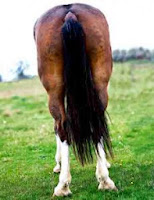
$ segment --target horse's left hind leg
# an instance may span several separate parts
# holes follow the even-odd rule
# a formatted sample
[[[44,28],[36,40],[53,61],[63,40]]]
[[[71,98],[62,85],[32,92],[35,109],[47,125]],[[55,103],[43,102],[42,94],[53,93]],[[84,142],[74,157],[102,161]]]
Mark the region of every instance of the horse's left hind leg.
[[[54,192],[54,196],[67,196],[71,194],[71,192],[69,188],[69,187],[71,180],[70,168],[69,161],[69,147],[66,141],[62,142],[60,142],[62,155],[61,158],[61,170],[59,178],[59,182],[57,186],[55,187]]]
[[[55,187],[54,191],[54,195],[57,196],[66,196],[70,194],[71,194],[71,192],[69,188],[69,186],[71,182],[70,165],[69,162],[69,146],[67,142],[67,135],[64,128],[65,117],[64,104],[62,98],[59,98],[59,91],[60,91],[59,87],[63,87],[64,86],[57,85],[57,87],[55,83],[55,86],[53,90],[49,92],[48,91],[49,97],[49,108],[51,113],[55,120],[55,129],[57,136],[57,141],[58,147],[56,155],[56,160],[59,166],[60,163],[59,163],[61,160],[61,168],[59,178],[59,182],[57,186]],[[61,95],[63,94],[60,92],[60,96]]]
[[[61,165],[60,167],[61,161],[61,146],[60,139],[58,134],[56,134],[56,140],[57,148],[55,157],[56,163],[56,165],[53,170],[55,173],[59,173],[61,169]]]
[[[72,193],[71,192],[69,188],[69,186],[71,182],[70,165],[69,162],[69,146],[67,142],[67,135],[64,128],[65,117],[64,104],[62,98],[59,98],[59,91],[60,91],[59,87],[64,87],[59,85],[58,85],[56,90],[56,83],[55,86],[54,90],[49,92],[49,108],[51,113],[55,120],[55,128],[57,135],[57,143],[58,147],[56,155],[56,161],[58,165],[60,164],[60,160],[61,162],[61,168],[59,178],[59,182],[57,186],[55,187],[54,192],[54,196],[67,196]],[[63,94],[60,92],[60,96],[61,95]],[[59,168],[60,166],[55,166]]]
[[[69,188],[69,184],[71,183],[71,178],[69,162],[69,146],[67,142],[67,135],[65,130],[64,129],[64,123],[66,119],[64,105],[64,89],[63,78],[62,73],[58,72],[63,70],[59,68],[63,65],[59,65],[56,61],[58,60],[53,58],[52,60],[54,60],[54,64],[50,61],[47,66],[47,59],[45,63],[44,61],[44,66],[46,70],[42,71],[44,72],[41,76],[41,80],[48,93],[49,99],[49,110],[55,121],[55,129],[58,139],[58,149],[57,153],[56,158],[57,163],[59,164],[61,158],[61,169],[59,177],[59,182],[57,186],[55,187],[54,191],[54,195],[57,196],[66,196],[70,194],[71,192]],[[50,73],[50,69],[52,65],[53,67],[54,74]],[[49,73],[46,73],[48,68],[49,68]],[[60,149],[61,151],[63,153],[60,153]]]
[[[103,147],[101,143],[98,143],[98,147],[99,155],[97,153],[97,160],[96,173],[96,177],[99,183],[98,189],[101,190],[107,189],[108,190],[117,190],[117,189],[113,181],[110,179],[109,174],[108,168],[107,164],[108,165],[105,154]]]

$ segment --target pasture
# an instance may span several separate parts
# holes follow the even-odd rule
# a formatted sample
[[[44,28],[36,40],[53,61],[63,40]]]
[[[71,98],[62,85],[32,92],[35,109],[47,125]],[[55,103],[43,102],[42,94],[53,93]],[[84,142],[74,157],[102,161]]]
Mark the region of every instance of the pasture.
[[[109,89],[109,97],[110,97],[108,109],[109,117],[109,124],[114,151],[115,156],[114,160],[108,160],[111,163],[110,176],[114,181],[119,190],[118,192],[100,191],[96,190],[98,185],[95,176],[95,163],[88,165],[83,168],[75,158],[71,150],[71,166],[72,182],[70,187],[73,195],[65,198],[52,198],[54,188],[58,182],[58,175],[52,172],[55,162],[54,158],[56,146],[53,127],[53,121],[48,111],[47,96],[38,79],[24,80],[18,82],[4,83],[0,83],[0,200],[47,200],[51,199],[90,200],[112,200],[116,199],[121,200],[125,199],[134,200],[150,200],[154,199],[154,128],[154,68],[152,64],[132,67],[130,63],[124,64],[115,64]]]

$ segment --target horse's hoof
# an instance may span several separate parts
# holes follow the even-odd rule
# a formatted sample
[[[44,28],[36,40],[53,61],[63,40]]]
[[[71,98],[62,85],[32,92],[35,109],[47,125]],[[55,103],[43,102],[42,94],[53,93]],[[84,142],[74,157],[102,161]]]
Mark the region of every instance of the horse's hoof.
[[[99,190],[111,190],[118,191],[118,190],[113,181],[109,178],[107,180],[103,181],[101,181],[98,187]]]
[[[57,183],[59,184],[55,187],[53,196],[68,196],[72,194],[69,188],[69,182],[65,182],[67,183]]]
[[[55,188],[53,196],[70,196],[72,193],[69,188],[65,189],[57,189]]]
[[[53,170],[54,173],[60,173],[61,169],[60,166],[55,166]]]

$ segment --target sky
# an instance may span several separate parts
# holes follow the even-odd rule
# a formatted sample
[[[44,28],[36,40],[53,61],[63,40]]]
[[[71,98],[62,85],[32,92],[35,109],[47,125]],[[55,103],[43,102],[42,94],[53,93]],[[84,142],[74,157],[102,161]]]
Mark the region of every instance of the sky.
[[[113,50],[116,49],[128,49],[134,47],[138,47],[142,46],[150,49],[154,49],[154,5],[154,0],[75,0],[12,0],[7,0],[3,1],[0,1],[0,69],[0,73],[3,77],[3,79],[7,80],[11,79],[11,69],[15,69],[16,65],[19,60],[27,61],[30,65],[29,71],[26,73],[37,74],[37,70],[36,51],[35,43],[33,37],[33,28],[34,24],[37,19],[41,15],[47,10],[57,5],[63,4],[74,3],[76,2],[89,4],[95,7],[100,9],[105,15],[109,24],[111,45]]]

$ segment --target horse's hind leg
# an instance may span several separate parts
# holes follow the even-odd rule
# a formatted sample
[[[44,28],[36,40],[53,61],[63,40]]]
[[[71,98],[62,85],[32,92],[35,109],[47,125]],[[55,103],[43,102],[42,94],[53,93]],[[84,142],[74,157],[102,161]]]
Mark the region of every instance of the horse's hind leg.
[[[61,161],[61,170],[59,178],[59,182],[55,189],[54,190],[54,196],[67,196],[72,193],[71,192],[69,188],[69,187],[71,180],[70,168],[69,161],[69,147],[66,141],[62,142],[60,142],[61,144],[61,150],[62,154]]]
[[[63,84],[62,86],[58,80],[57,84],[55,80],[54,87],[54,89],[53,89],[48,92],[49,96],[49,109],[51,113],[51,114],[55,120],[55,128],[57,140],[58,147],[56,155],[56,162],[59,164],[55,166],[58,167],[56,170],[60,170],[59,162],[61,161],[61,169],[59,177],[59,182],[55,189],[54,190],[54,195],[57,196],[66,196],[70,194],[71,194],[71,192],[69,188],[69,185],[71,182],[70,166],[69,161],[69,146],[67,142],[67,135],[64,128],[65,117],[64,102],[64,98],[63,89],[64,91]],[[57,79],[58,78],[54,79],[57,80]]]
[[[99,183],[98,189],[101,190],[107,189],[110,190],[117,190],[117,189],[113,181],[110,179],[109,174],[108,168],[107,166],[107,162],[104,150],[101,143],[98,143],[98,150],[99,156],[97,153],[97,160],[96,173],[96,177]]]
[[[55,173],[59,173],[61,168],[60,163],[61,165],[61,147],[59,135],[57,133],[56,137],[56,141],[57,147],[55,158],[56,162],[56,165],[53,170]]]
[[[57,186],[54,190],[54,195],[57,196],[66,196],[70,194],[71,192],[69,188],[69,185],[71,181],[70,167],[69,164],[69,146],[67,142],[67,135],[64,128],[64,123],[66,119],[64,105],[64,91],[63,70],[63,65],[61,61],[63,59],[59,58],[53,57],[49,60],[46,59],[42,64],[42,66],[39,74],[42,82],[44,86],[47,91],[49,98],[49,110],[55,121],[55,130],[58,140],[58,149],[56,157],[56,161],[59,163],[61,158],[61,171],[59,177],[59,182]],[[62,153],[59,152],[60,149]]]
[[[58,142],[58,150],[61,148],[61,170],[59,178],[59,182],[57,186],[54,191],[54,195],[59,196],[65,196],[70,194],[69,185],[71,181],[70,169],[69,162],[69,147],[67,139],[67,135],[64,127],[64,123],[66,119],[65,115],[64,102],[64,72],[63,65],[64,67],[63,58],[63,50],[61,33],[61,29],[63,25],[63,19],[65,15],[65,9],[62,7],[58,7],[43,16],[38,21],[35,27],[35,37],[37,45],[38,69],[39,74],[41,81],[47,92],[49,97],[49,110],[55,121],[55,129],[56,133],[60,140]],[[56,156],[58,164],[60,160],[60,154],[57,150],[57,156]]]
[[[49,108],[51,113],[55,120],[55,130],[57,134],[58,146],[56,157],[58,164],[59,164],[61,158],[61,169],[59,177],[59,182],[55,189],[54,190],[54,195],[57,196],[66,196],[70,194],[71,194],[71,192],[69,188],[69,185],[71,181],[70,167],[69,162],[69,146],[67,142],[67,135],[64,128],[65,117],[63,89],[64,86],[60,84],[55,84],[54,89],[54,90],[49,92]]]
[[[107,47],[108,51],[103,50],[100,52],[95,51],[95,54],[90,56],[92,74],[95,87],[98,93],[100,99],[103,105],[105,111],[108,103],[108,94],[107,90],[108,84],[112,70],[111,52],[110,51]],[[110,179],[109,174],[108,168],[110,167],[110,164],[107,162],[105,154],[103,147],[103,145],[100,140],[100,143],[98,143],[98,152],[99,150],[97,157],[96,176],[99,183],[99,185],[98,189],[105,189],[116,190],[116,187],[113,181]]]

